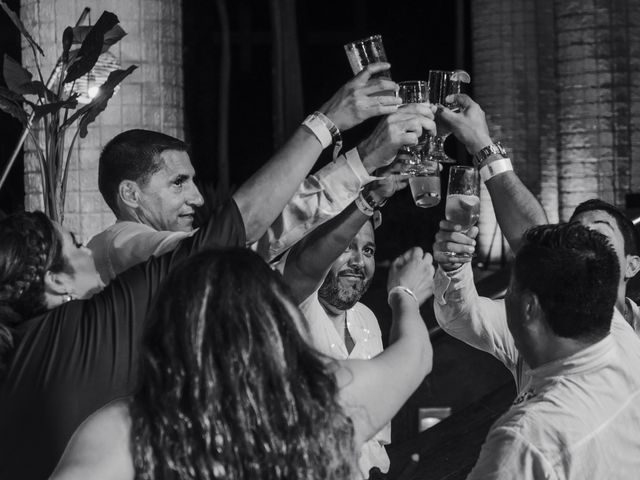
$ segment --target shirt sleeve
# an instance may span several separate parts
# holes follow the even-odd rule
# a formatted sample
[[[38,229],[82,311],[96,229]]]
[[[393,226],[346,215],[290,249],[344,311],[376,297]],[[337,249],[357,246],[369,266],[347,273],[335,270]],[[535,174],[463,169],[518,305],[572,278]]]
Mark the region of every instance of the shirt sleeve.
[[[195,232],[186,232],[158,231],[146,225],[140,224],[136,224],[133,228],[129,228],[114,237],[108,252],[115,276],[137,264],[146,261],[152,256],[160,256],[174,249],[180,241],[190,236]]]
[[[510,480],[514,479],[525,480],[556,480],[557,478],[552,466],[537,448],[512,429],[508,427],[499,427],[491,431],[482,447],[478,461],[466,480]]]
[[[470,264],[467,263],[456,271],[446,273],[438,267],[434,280],[434,309],[437,322],[450,335],[476,348],[491,354],[499,360],[517,376],[517,366],[519,355],[512,336],[507,326],[504,300],[494,300],[479,296],[475,287]]]
[[[314,229],[335,216],[354,201],[361,189],[376,178],[369,175],[362,163],[355,147],[314,174],[307,177],[283,211],[261,239],[250,247],[255,250],[268,261],[277,257]]]

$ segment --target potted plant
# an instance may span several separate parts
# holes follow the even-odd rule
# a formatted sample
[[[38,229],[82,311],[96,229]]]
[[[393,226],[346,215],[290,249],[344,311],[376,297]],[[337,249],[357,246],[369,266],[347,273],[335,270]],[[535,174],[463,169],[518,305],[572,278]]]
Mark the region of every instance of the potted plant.
[[[101,54],[126,35],[115,14],[105,11],[93,26],[66,27],[62,36],[63,51],[48,81],[44,81],[38,57],[44,54],[41,48],[31,36],[19,18],[4,2],[0,0],[0,6],[7,14],[26,40],[34,56],[37,73],[36,77],[9,56],[4,57],[3,76],[8,88],[0,87],[0,109],[21,122],[27,135],[31,137],[35,146],[42,180],[45,212],[53,221],[63,222],[68,169],[71,153],[78,136],[85,138],[88,132],[87,128],[106,107],[116,88],[137,67],[133,65],[124,70],[118,69],[111,72],[88,104],[79,107],[76,82],[91,71]],[[36,127],[40,128],[45,137],[42,145],[34,133]],[[67,131],[72,132],[71,140],[67,143]]]

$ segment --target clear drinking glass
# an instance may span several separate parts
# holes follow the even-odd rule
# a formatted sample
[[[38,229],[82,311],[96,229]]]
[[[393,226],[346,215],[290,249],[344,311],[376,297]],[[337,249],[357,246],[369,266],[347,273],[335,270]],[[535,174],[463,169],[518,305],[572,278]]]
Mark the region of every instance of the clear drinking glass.
[[[402,100],[402,104],[421,103],[429,104],[428,82],[421,80],[413,80],[409,81],[399,82],[398,97]],[[429,132],[423,131],[422,135],[419,137],[417,145],[408,146],[402,147],[402,151],[409,154],[419,156],[421,160],[428,152],[431,141]]]
[[[438,205],[441,199],[440,165],[436,162],[424,157],[414,156],[410,158],[419,160],[410,167],[407,171],[410,175],[409,180],[410,189],[416,206],[423,208],[428,208]]]
[[[445,216],[448,221],[461,225],[463,233],[467,231],[479,220],[480,207],[479,190],[480,192],[479,173],[474,167],[456,165],[451,167],[449,171],[448,187],[446,201],[445,212]],[[446,252],[446,254],[452,257],[463,258],[470,258],[473,254],[467,253]]]
[[[429,101],[433,104],[439,104],[454,110],[460,107],[454,103],[448,103],[444,100],[448,95],[461,93],[461,83],[470,83],[470,78],[468,73],[462,70],[450,71],[434,70],[430,70],[428,86],[429,90]],[[432,138],[431,155],[432,159],[444,163],[455,163],[455,160],[448,156],[444,150],[444,143],[450,132],[444,131],[438,123],[436,117],[437,134]]]
[[[355,41],[344,45],[344,48],[354,75],[358,73],[368,65],[372,63],[383,62],[387,62],[387,59],[381,35],[374,35],[367,38]],[[386,70],[372,75],[372,77],[382,77],[391,79],[390,71]]]

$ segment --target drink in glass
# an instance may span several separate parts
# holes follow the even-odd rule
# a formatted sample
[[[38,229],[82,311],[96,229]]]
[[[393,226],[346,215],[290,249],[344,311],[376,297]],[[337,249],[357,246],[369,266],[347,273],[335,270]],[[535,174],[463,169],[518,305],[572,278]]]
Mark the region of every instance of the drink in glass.
[[[347,55],[350,66],[354,75],[358,73],[371,63],[383,62],[387,62],[387,59],[381,35],[374,35],[367,38],[355,41],[344,45],[344,48]],[[372,75],[372,77],[383,77],[391,80],[389,69]]]
[[[429,101],[433,104],[439,104],[454,110],[460,108],[455,102],[449,103],[445,100],[448,95],[461,93],[461,83],[470,83],[470,77],[468,73],[462,70],[449,71],[435,70],[430,70],[428,86],[429,92]],[[455,160],[448,156],[444,150],[444,142],[450,133],[443,130],[436,117],[436,124],[438,129],[437,134],[432,138],[431,154],[432,158],[442,163],[455,163]]]
[[[445,216],[448,221],[461,225],[463,233],[467,231],[478,222],[480,210],[479,188],[479,173],[474,167],[462,166],[451,166],[449,173],[449,177],[445,211]],[[472,256],[470,253],[463,253],[447,252],[451,257],[468,258]]]
[[[398,94],[403,104],[418,103],[429,103],[429,95],[427,82],[422,80],[411,80],[397,83],[399,87]],[[418,140],[418,145],[406,146],[402,148],[403,151],[414,155],[424,155],[430,143],[430,135],[426,132],[424,130]]]
[[[423,159],[420,163],[411,165],[409,182],[410,187],[415,204],[419,207],[423,208],[427,208],[435,206],[439,204],[441,197],[440,168],[437,163],[427,159]]]

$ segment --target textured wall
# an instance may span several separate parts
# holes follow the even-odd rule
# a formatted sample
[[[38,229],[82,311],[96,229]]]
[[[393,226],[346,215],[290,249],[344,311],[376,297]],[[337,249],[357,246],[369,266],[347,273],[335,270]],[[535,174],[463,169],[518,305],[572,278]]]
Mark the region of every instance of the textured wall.
[[[85,241],[114,221],[113,215],[102,199],[97,187],[97,164],[101,148],[118,133],[131,128],[144,128],[156,130],[183,138],[183,102],[181,2],[173,0],[132,0],[125,2],[113,0],[21,0],[21,18],[27,28],[47,54],[42,63],[44,76],[48,75],[61,51],[61,35],[66,26],[75,24],[85,6],[91,7],[90,19],[95,23],[104,9],[119,15],[120,26],[129,34],[109,50],[117,57],[124,68],[134,64],[139,67],[121,84],[121,88],[110,101],[108,107],[89,128],[89,135],[84,139],[78,139],[71,158],[65,213],[65,225],[79,234]],[[40,179],[33,145],[28,142],[25,146],[25,206],[30,210],[42,208]],[[32,71],[35,71],[31,52],[23,43],[23,64]]]
[[[634,172],[632,157],[638,152],[640,103],[638,80],[640,71],[639,43],[640,27],[640,5],[636,1],[586,0],[574,1],[556,0],[558,94],[560,218],[567,220],[577,204],[589,198],[597,197],[623,207],[626,193],[638,190],[640,179],[637,164]]]
[[[474,92],[476,100],[485,108],[493,136],[509,149],[516,172],[539,199],[552,222],[568,219],[576,205],[589,198],[598,197],[624,208],[626,194],[640,191],[640,159],[633,161],[640,147],[640,76],[640,2],[629,0],[475,0],[472,5]],[[480,228],[481,252],[491,243],[496,244],[495,221],[489,199],[484,198]]]

